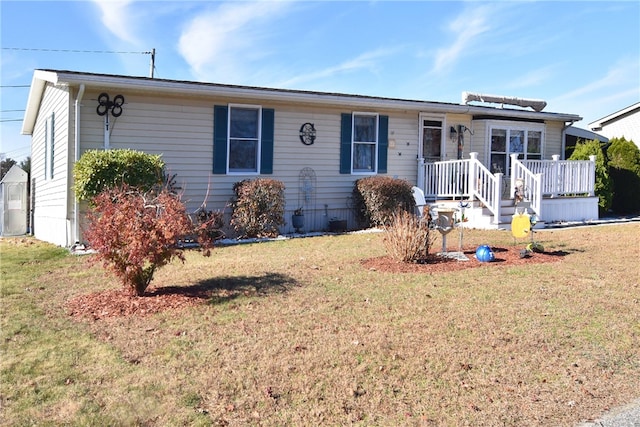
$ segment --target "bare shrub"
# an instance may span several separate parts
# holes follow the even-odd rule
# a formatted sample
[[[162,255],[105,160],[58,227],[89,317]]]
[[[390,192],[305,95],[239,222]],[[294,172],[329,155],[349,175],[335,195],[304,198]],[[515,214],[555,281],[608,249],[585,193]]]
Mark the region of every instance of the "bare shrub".
[[[383,241],[388,254],[392,258],[406,263],[422,261],[427,258],[435,237],[430,234],[430,229],[427,221],[419,218],[414,215],[403,210],[398,210],[393,214],[391,225],[387,227]]]
[[[279,232],[279,226],[285,225],[284,216],[284,184],[280,181],[263,178],[245,180],[235,183],[233,187],[235,197],[231,204],[232,210],[231,225],[241,237],[276,237]]]

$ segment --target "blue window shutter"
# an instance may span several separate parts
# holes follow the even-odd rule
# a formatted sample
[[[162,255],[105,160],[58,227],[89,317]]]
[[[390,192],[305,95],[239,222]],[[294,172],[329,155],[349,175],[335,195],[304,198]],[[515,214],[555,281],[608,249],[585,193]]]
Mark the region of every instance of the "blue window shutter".
[[[384,116],[380,115],[379,118],[378,141],[378,158],[377,173],[387,173],[388,142],[388,116]]]
[[[228,122],[228,106],[214,106],[214,130],[213,153],[213,174],[226,174],[227,166],[227,144]]]
[[[352,129],[352,114],[348,113],[341,113],[341,130],[340,153],[340,174],[350,174],[351,172]]]
[[[274,109],[264,109],[263,107],[262,112],[261,146],[261,167],[260,174],[273,174],[274,145]]]

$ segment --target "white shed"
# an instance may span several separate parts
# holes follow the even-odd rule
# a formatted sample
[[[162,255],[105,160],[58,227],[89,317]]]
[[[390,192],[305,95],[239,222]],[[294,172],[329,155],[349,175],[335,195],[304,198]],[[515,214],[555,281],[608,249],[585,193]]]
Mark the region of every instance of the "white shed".
[[[4,236],[12,236],[23,235],[27,233],[27,196],[28,174],[18,166],[14,165],[6,174],[0,183],[0,197],[3,201],[0,205],[0,233]]]

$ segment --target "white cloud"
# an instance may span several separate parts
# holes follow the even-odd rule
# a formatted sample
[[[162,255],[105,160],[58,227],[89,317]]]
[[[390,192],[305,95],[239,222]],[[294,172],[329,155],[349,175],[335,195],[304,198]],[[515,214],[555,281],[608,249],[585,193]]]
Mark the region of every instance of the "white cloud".
[[[604,75],[599,78],[550,100],[549,107],[556,111],[573,112],[582,116],[584,120],[580,122],[580,126],[586,128],[587,124],[630,105],[640,100],[640,66],[637,58],[626,57],[613,64]]]
[[[101,18],[103,24],[108,31],[122,41],[136,45],[141,44],[138,38],[135,34],[135,28],[139,27],[135,23],[137,19],[130,7],[134,2],[130,0],[115,1],[109,0],[93,0],[100,10],[102,15]]]
[[[377,50],[361,54],[354,58],[312,73],[300,75],[276,84],[282,87],[294,87],[299,84],[316,80],[325,79],[341,74],[364,69],[372,71],[375,71],[379,60],[395,53],[397,49],[377,49]]]
[[[549,65],[528,72],[522,75],[520,75],[514,80],[505,84],[505,88],[510,89],[521,89],[540,85],[554,77],[555,65]]]
[[[492,14],[491,8],[481,7],[467,9],[450,23],[447,28],[449,32],[457,35],[451,44],[437,50],[433,67],[432,72],[437,73],[445,71],[455,64],[469,49],[476,45],[480,36],[488,32],[492,28],[488,23]]]
[[[268,24],[283,13],[284,2],[273,1],[259,2],[243,2],[225,3],[219,6],[213,11],[199,15],[190,21],[185,27],[179,39],[178,48],[180,53],[198,78],[207,80],[231,82],[237,82],[243,79],[245,74],[250,67],[250,63],[261,57],[268,55],[269,50],[264,42],[269,36]]]
[[[564,94],[557,98],[558,100],[567,99],[572,99],[595,95],[601,95],[604,91],[609,95],[614,88],[627,87],[631,85],[638,89],[639,77],[639,66],[636,58],[625,58],[612,66],[603,77],[587,84],[581,87]]]

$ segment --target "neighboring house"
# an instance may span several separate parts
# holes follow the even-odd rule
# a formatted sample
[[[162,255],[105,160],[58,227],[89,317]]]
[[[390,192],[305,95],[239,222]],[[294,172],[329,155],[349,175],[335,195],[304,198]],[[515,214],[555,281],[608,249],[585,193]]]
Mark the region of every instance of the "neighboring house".
[[[604,144],[608,143],[609,139],[597,133],[573,126],[571,126],[566,130],[565,135],[565,158],[569,158],[573,152],[578,142],[585,142],[591,140],[597,140]]]
[[[32,136],[33,231],[36,238],[67,247],[82,239],[84,204],[77,204],[73,191],[73,165],[86,150],[130,148],[162,156],[169,173],[175,175],[190,213],[205,203],[208,210],[226,210],[235,182],[264,176],[285,182],[286,213],[283,233],[292,232],[291,213],[301,206],[305,214],[304,231],[328,229],[329,219],[346,220],[349,229],[357,227],[349,203],[355,180],[377,174],[404,179],[421,187],[433,204],[462,199],[472,200],[466,216],[471,218],[469,226],[501,228],[510,219],[501,196],[512,197],[516,177],[522,181],[532,201],[531,208],[544,222],[597,218],[597,198],[593,197],[593,162],[563,162],[566,129],[581,118],[577,115],[543,112],[538,102],[529,111],[515,98],[501,99],[501,104],[513,102],[518,108],[471,105],[472,99],[459,104],[304,91],[276,89],[53,70],[35,70],[21,132]],[[588,197],[559,197],[568,194]]]
[[[640,149],[640,101],[623,109],[588,124],[590,129],[601,134],[610,139],[615,138],[620,138],[624,137],[627,141],[633,141]]]

